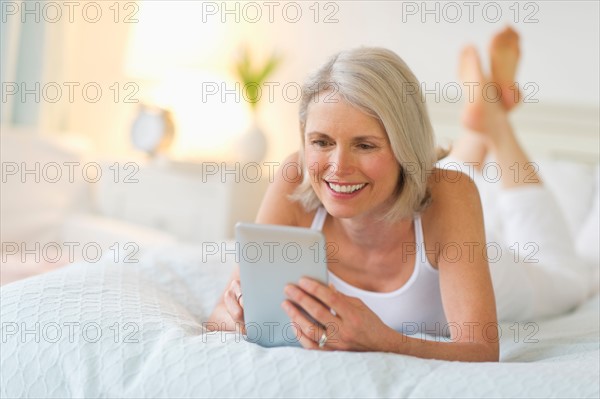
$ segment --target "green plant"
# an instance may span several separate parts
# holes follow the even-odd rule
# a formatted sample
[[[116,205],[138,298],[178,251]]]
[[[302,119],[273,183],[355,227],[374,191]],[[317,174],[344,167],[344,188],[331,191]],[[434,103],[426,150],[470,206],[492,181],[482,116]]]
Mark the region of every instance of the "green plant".
[[[238,78],[243,85],[242,88],[245,100],[248,101],[253,112],[255,113],[262,95],[262,85],[266,80],[275,70],[280,64],[282,59],[277,53],[273,52],[263,65],[256,67],[251,57],[248,47],[244,47],[241,52],[235,64]]]

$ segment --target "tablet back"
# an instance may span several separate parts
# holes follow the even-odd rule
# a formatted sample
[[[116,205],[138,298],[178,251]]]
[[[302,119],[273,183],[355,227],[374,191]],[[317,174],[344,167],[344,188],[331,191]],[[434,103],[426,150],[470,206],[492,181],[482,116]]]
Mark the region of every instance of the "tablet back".
[[[278,346],[300,346],[298,341],[299,331],[282,308],[281,304],[285,300],[284,287],[289,283],[297,284],[301,277],[306,276],[327,284],[327,264],[324,235],[319,231],[307,228],[273,225],[238,223],[236,229],[237,248],[240,268],[240,280],[243,297],[245,323],[247,334],[245,339],[267,347]]]

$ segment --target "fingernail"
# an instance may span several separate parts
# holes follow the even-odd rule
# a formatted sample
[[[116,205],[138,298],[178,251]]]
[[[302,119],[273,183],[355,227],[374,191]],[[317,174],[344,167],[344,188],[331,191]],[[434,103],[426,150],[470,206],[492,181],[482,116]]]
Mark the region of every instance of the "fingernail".
[[[290,284],[289,284],[284,288],[284,292],[288,297],[293,298],[299,294],[299,292],[301,292],[297,286]]]
[[[299,286],[303,288],[309,288],[314,284],[312,280],[308,278],[302,277],[299,282]]]

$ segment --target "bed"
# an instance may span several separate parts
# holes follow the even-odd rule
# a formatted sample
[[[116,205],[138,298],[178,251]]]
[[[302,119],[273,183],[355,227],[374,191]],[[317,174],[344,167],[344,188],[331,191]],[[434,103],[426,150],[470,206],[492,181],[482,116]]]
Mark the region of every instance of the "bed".
[[[75,264],[60,270],[10,284],[2,288],[2,397],[344,397],[599,397],[599,298],[597,294],[573,312],[548,320],[501,325],[501,362],[480,364],[426,360],[401,355],[374,353],[317,352],[294,348],[268,349],[246,342],[234,333],[205,333],[203,324],[221,291],[232,268],[232,263],[203,262],[202,254],[194,249],[167,248],[144,255],[138,264],[116,264],[107,258],[96,264]]]
[[[500,363],[470,363],[427,360],[402,355],[379,353],[321,352],[288,347],[267,349],[244,341],[237,333],[206,332],[204,323],[215,304],[233,267],[232,259],[219,260],[203,254],[200,246],[171,241],[142,250],[138,263],[116,262],[108,255],[96,263],[78,262],[48,273],[7,284],[0,289],[2,334],[0,397],[402,397],[575,397],[596,398],[600,397],[600,297],[597,290],[578,308],[554,318],[500,324]],[[539,154],[542,174],[564,210],[570,210],[569,226],[578,237],[579,254],[598,270],[598,130],[592,126],[591,132],[570,140],[563,134],[556,136],[551,149],[563,152]],[[437,110],[437,129],[444,127],[443,110]],[[441,339],[423,334],[421,339]],[[597,144],[590,151],[589,140]]]

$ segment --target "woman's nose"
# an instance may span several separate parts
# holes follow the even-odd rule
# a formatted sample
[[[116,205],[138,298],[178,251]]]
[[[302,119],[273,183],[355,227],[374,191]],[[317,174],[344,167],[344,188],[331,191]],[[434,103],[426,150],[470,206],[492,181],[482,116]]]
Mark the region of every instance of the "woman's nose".
[[[343,176],[348,175],[354,173],[354,160],[352,155],[349,151],[339,147],[335,149],[330,158],[330,168],[332,169],[332,173],[338,176]]]

